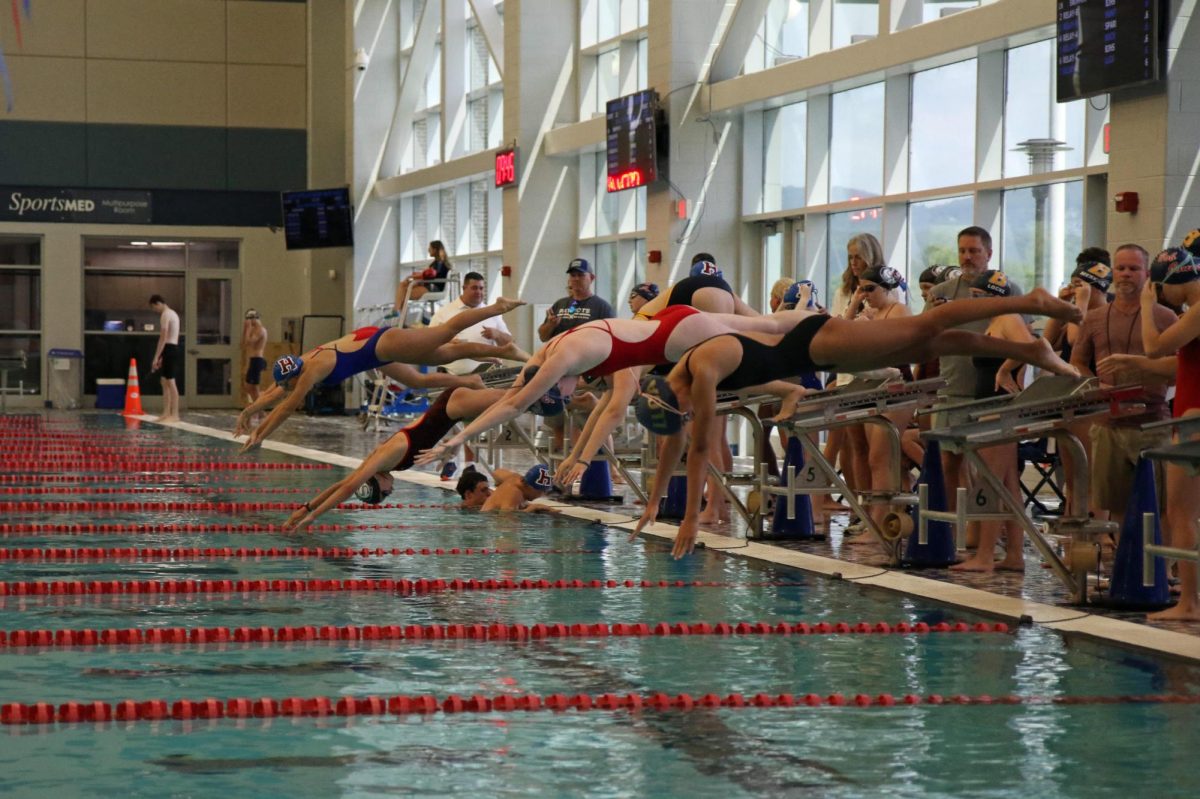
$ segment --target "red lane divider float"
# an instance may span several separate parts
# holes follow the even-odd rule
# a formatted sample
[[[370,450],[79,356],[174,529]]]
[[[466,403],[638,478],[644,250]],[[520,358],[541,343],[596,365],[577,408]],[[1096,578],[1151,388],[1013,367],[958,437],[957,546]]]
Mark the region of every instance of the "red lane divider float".
[[[450,525],[358,524],[315,524],[301,531],[283,531],[281,524],[267,523],[239,524],[173,523],[167,524],[105,523],[67,524],[45,523],[0,523],[0,534],[52,534],[81,535],[118,533],[127,534],[226,533],[232,534],[283,533],[300,535],[329,532],[358,532],[418,529],[422,530],[451,529]],[[461,529],[460,525],[452,529]]]
[[[302,494],[311,495],[315,491],[311,488],[281,487],[251,487],[239,486],[217,487],[193,486],[122,486],[118,487],[104,486],[87,487],[83,486],[12,486],[0,485],[0,495],[80,495],[89,494],[112,495],[147,494],[184,494],[191,495],[221,493],[234,494]]]
[[[414,641],[437,640],[513,641],[560,638],[794,635],[977,633],[1008,633],[1009,627],[1002,623],[906,623],[818,623],[760,622],[676,623],[657,623],[571,624],[554,623],[518,624],[485,624],[324,626],[155,628],[35,630],[0,631],[0,647],[21,648],[52,648],[147,644],[282,643],[321,641]]]
[[[450,694],[443,698],[429,695],[257,698],[154,700],[124,700],[111,704],[101,701],[9,703],[0,706],[0,725],[49,724],[247,718],[412,715],[475,713],[597,711],[688,711],[707,708],[733,708],[740,709],[838,707],[880,708],[1015,705],[1200,704],[1200,694],[1050,697],[1024,696],[881,694],[752,694],[622,694],[608,693],[596,695],[584,694],[501,694],[493,696]]]
[[[293,502],[205,502],[183,501],[161,502],[115,501],[42,501],[2,500],[0,504],[0,511],[50,512],[87,513],[134,511],[138,512],[199,511],[240,512],[271,510],[295,510],[300,506]],[[387,503],[376,505],[368,505],[357,503],[344,503],[336,506],[336,510],[375,511],[418,508],[446,508],[451,506],[444,504]]]
[[[323,463],[263,463],[236,461],[156,461],[120,460],[97,457],[93,458],[66,460],[37,459],[15,460],[6,458],[0,461],[0,469],[29,471],[52,466],[61,469],[75,469],[98,472],[102,468],[117,468],[127,471],[200,471],[223,470],[315,470],[332,469],[331,465]]]
[[[38,485],[45,483],[70,483],[74,484],[111,483],[126,483],[135,478],[125,474],[106,474],[72,475],[39,473],[35,475],[27,474],[0,474],[0,484],[25,484],[35,480]],[[219,476],[214,476],[201,473],[188,478],[189,483],[222,483],[226,478]],[[238,482],[251,481],[258,481],[268,479],[268,475],[253,474],[237,475]]]
[[[525,549],[509,550],[478,548],[420,548],[394,548],[306,547],[236,548],[162,547],[158,548],[18,548],[0,549],[0,561],[66,561],[133,560],[149,561],[205,559],[244,559],[282,558],[305,559],[401,556],[464,556],[601,554],[600,550],[572,549]]]
[[[0,582],[0,596],[122,595],[129,594],[146,595],[216,594],[285,592],[370,592],[391,591],[403,595],[419,595],[442,592],[571,589],[668,588],[775,586],[801,585],[789,583],[738,584],[712,581],[635,581],[560,579],[555,581],[523,579],[397,579],[303,579],[116,581],[38,581]]]

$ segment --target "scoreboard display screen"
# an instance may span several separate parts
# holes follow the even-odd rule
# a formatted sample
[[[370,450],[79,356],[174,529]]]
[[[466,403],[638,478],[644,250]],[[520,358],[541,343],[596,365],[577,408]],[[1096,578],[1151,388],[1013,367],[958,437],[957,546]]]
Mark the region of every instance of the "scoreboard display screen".
[[[1160,27],[1163,18],[1161,0],[1057,0],[1056,65],[1057,101],[1063,102],[1104,93],[1120,88],[1155,81],[1161,77],[1162,42],[1165,38]]]
[[[658,109],[658,94],[653,90],[646,90],[608,101],[606,106],[607,192],[616,192],[648,185],[658,178],[656,116]]]
[[[287,192],[282,193],[282,211],[284,226],[286,250],[353,246],[353,211],[347,187],[334,189]]]

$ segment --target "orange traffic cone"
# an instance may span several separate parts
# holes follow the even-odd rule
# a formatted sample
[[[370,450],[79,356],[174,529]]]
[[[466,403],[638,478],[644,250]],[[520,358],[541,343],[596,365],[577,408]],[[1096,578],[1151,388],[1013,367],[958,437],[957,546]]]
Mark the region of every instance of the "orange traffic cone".
[[[126,390],[125,405],[123,415],[128,416],[137,416],[144,415],[141,400],[140,390],[137,369],[137,363],[135,358],[131,358]]]

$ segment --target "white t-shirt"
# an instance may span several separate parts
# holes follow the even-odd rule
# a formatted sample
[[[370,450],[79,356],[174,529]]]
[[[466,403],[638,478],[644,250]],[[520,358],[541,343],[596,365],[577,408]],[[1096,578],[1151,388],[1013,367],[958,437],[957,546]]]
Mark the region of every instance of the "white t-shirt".
[[[160,318],[160,329],[164,334],[164,343],[169,344],[178,344],[180,330],[180,319],[178,314],[169,307],[165,306]]]
[[[457,340],[470,342],[495,344],[495,342],[483,336],[483,330],[490,329],[507,334],[509,329],[501,316],[493,316],[464,330],[456,336]],[[431,326],[443,325],[455,316],[468,308],[459,296],[437,310],[432,317]],[[443,366],[448,372],[458,375],[469,374],[480,366],[480,362],[469,359],[461,359]]]

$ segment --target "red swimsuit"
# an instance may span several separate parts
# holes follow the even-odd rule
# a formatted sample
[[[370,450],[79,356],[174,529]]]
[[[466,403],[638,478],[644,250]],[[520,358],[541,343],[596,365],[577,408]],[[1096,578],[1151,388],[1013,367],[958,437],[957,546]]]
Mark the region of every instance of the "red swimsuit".
[[[1200,339],[1194,339],[1177,351],[1176,392],[1173,407],[1173,416],[1179,417],[1189,410],[1200,407]]]
[[[700,313],[697,309],[687,306],[669,306],[654,316],[652,321],[659,323],[657,329],[646,339],[635,342],[630,342],[617,338],[606,320],[600,320],[593,324],[606,326],[612,341],[612,347],[609,355],[599,365],[587,370],[586,376],[590,378],[608,375],[632,366],[657,365],[670,363],[665,354],[668,339],[679,323],[693,314]],[[581,329],[586,329],[586,325],[571,329],[564,334],[563,338]]]

